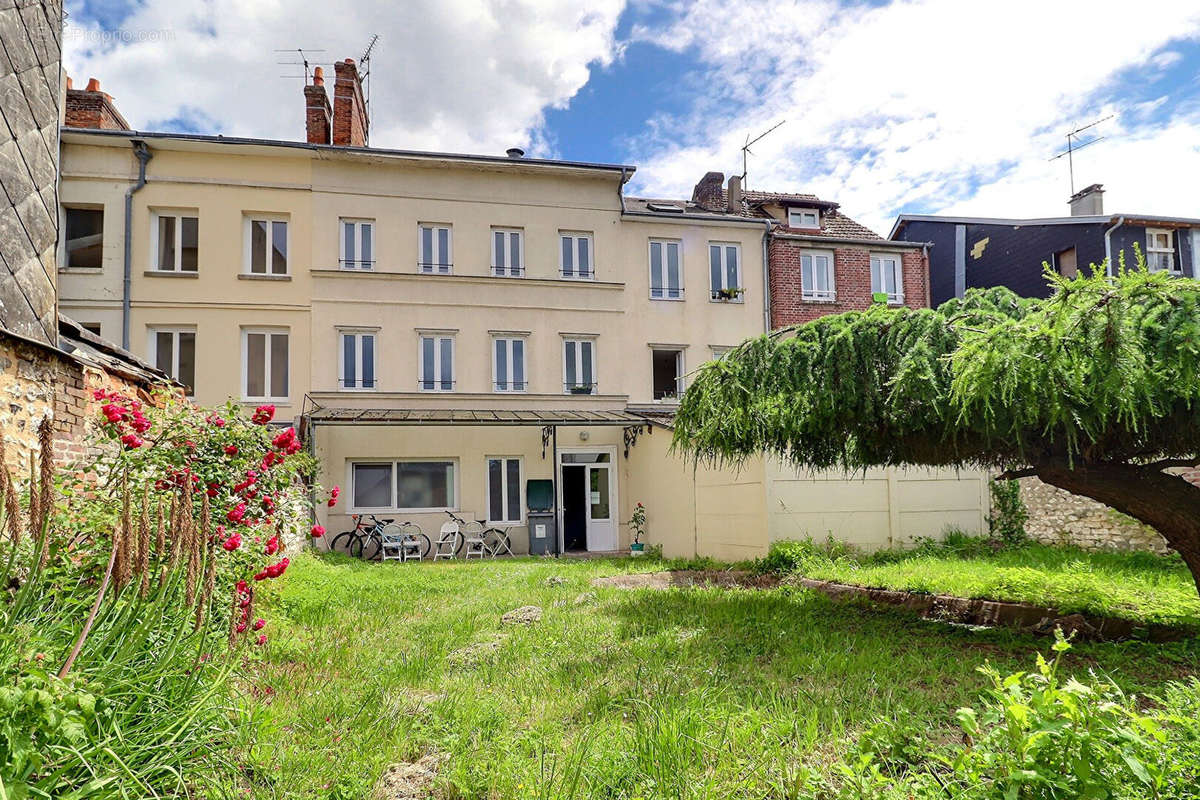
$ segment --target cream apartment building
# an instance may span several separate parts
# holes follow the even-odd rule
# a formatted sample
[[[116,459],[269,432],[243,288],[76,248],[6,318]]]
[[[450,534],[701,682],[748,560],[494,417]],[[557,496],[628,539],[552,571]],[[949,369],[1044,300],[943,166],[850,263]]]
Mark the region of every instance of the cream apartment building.
[[[317,80],[306,88],[308,143],[67,127],[62,134],[62,201],[67,230],[59,277],[61,312],[164,369],[189,386],[199,404],[270,403],[311,434],[325,486],[341,485],[344,499],[320,521],[331,533],[346,529],[357,512],[418,523],[432,537],[449,512],[510,527],[515,551],[530,549],[525,493],[528,480],[553,480],[558,531],[534,549],[612,551],[628,547],[628,521],[637,502],[648,507],[649,540],[669,553],[742,558],[762,553],[775,529],[803,526],[792,512],[779,519],[780,476],[819,497],[829,485],[759,462],[737,471],[697,469],[669,452],[671,408],[694,368],[768,327],[764,220],[667,201],[629,203],[623,192],[634,167],[526,158],[518,149],[497,157],[385,150],[365,146],[368,127],[353,67],[340,64],[332,108]],[[918,535],[934,535],[946,520],[976,528],[981,523],[979,480],[973,477],[930,475]],[[833,521],[849,528],[886,518],[887,541],[902,535],[894,489],[885,489],[883,514],[850,500],[851,515]]]

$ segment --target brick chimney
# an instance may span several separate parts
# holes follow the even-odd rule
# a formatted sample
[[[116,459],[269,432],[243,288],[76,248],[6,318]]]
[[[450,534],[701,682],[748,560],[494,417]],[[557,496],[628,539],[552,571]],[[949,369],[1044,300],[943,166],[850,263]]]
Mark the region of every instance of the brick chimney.
[[[312,84],[304,86],[304,93],[306,105],[306,126],[307,142],[311,144],[330,144],[332,140],[332,118],[330,105],[324,84],[323,68],[318,66],[314,68]]]
[[[725,204],[722,195],[724,176],[722,172],[707,172],[695,186],[691,201],[702,209],[710,211],[725,211]]]
[[[1103,188],[1101,184],[1092,184],[1074,194],[1069,200],[1070,216],[1096,216],[1103,215]]]
[[[726,197],[727,199],[727,209],[730,214],[740,214],[744,211],[743,202],[742,178],[739,176],[731,175],[728,180]]]
[[[71,80],[68,76],[65,102],[64,127],[110,130],[130,130],[131,127],[114,105],[112,97],[101,90],[98,79],[90,78],[85,89],[74,89]]]
[[[366,147],[368,142],[369,123],[362,85],[354,60],[348,58],[334,64],[336,78],[334,90],[332,135],[332,144],[342,146]]]

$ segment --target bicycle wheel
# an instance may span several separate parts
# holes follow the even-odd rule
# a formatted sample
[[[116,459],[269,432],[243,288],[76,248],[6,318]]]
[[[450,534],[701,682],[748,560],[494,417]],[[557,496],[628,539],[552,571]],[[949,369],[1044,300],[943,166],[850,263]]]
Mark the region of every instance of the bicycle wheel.
[[[376,560],[380,554],[382,543],[381,537],[377,532],[373,532],[360,537],[361,544],[359,554],[362,559],[369,561]]]
[[[359,537],[355,531],[346,531],[334,537],[330,543],[330,551],[353,556],[355,544]],[[357,544],[360,551],[361,551],[361,544]]]

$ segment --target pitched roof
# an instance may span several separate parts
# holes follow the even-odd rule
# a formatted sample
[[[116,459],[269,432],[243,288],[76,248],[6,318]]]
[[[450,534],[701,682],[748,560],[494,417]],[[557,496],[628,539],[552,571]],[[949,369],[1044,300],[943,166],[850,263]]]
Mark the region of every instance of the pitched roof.
[[[770,216],[762,210],[762,206],[769,203],[776,203],[787,206],[801,204],[808,204],[820,209],[820,230],[790,228],[784,219],[780,226],[782,231],[808,235],[841,238],[884,240],[884,238],[860,223],[840,212],[838,203],[822,200],[814,194],[747,190],[743,194],[743,204],[747,215],[762,217]]]

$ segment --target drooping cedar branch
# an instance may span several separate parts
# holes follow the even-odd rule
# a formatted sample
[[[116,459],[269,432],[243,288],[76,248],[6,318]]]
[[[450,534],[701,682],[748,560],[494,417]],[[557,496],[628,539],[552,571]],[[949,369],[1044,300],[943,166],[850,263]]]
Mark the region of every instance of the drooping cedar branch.
[[[675,447],[700,461],[733,462],[765,452],[804,467],[856,470],[872,466],[979,466],[1014,475],[1035,474],[1054,485],[1097,499],[1155,527],[1187,560],[1200,584],[1200,530],[1158,507],[1163,502],[1200,508],[1200,489],[1161,470],[1194,463],[1200,450],[1200,282],[1147,271],[1140,264],[1110,280],[1100,272],[1070,280],[1046,272],[1054,293],[1046,300],[1021,299],[1005,289],[974,290],[933,310],[875,308],[828,317],[748,341],[719,360],[703,365],[685,394],[676,417]],[[1125,481],[1099,477],[1121,474]]]

